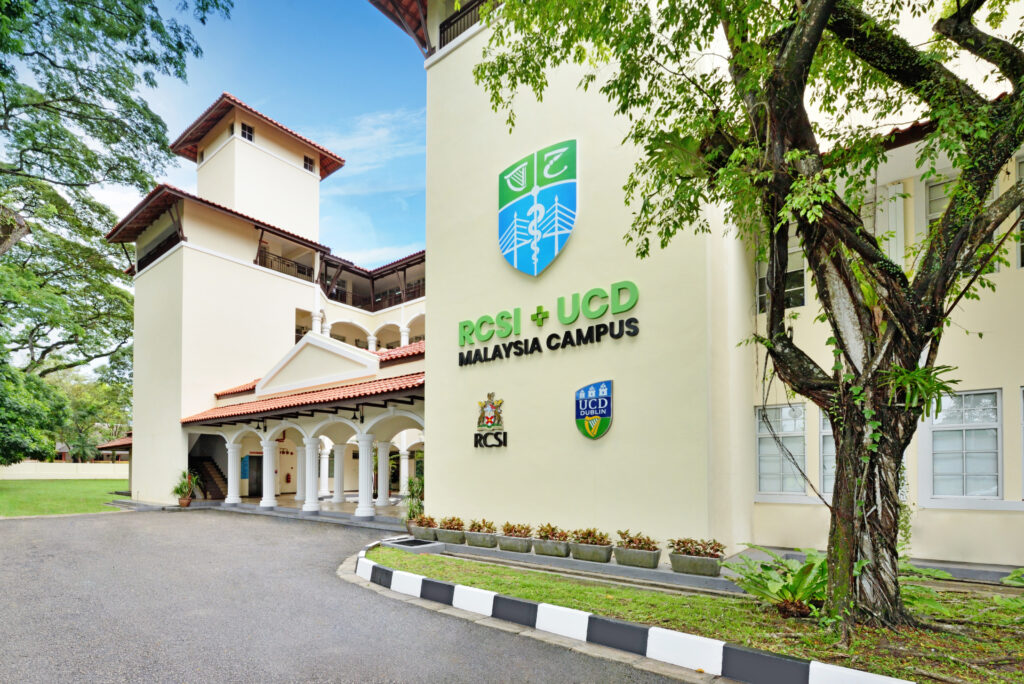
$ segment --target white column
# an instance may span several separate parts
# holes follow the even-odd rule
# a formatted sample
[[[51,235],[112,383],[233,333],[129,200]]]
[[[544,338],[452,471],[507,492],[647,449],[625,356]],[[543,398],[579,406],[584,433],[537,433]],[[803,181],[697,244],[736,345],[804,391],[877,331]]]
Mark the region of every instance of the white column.
[[[372,500],[372,484],[373,474],[372,470],[373,460],[373,446],[374,436],[370,434],[363,434],[358,437],[359,453],[359,479],[358,504],[353,516],[360,517],[371,517],[375,515],[375,511]]]
[[[399,496],[408,496],[409,494],[408,486],[409,480],[409,451],[404,449],[399,451],[400,459],[400,487]]]
[[[240,467],[241,443],[229,443],[227,445],[228,470],[227,475],[227,482],[228,490],[227,495],[224,501],[224,505],[232,505],[241,503],[240,492]]]
[[[277,504],[275,493],[276,489],[276,483],[275,464],[277,452],[277,443],[272,439],[262,439],[263,461],[263,495],[260,504],[261,507],[275,507]]]
[[[406,327],[401,327],[400,330],[400,346],[405,346],[409,344],[409,340],[410,330]]]
[[[370,335],[367,337],[368,351],[376,351],[377,347],[377,339],[375,335]]]
[[[296,447],[296,457],[295,476],[296,492],[294,498],[295,501],[304,501],[305,497],[305,459],[304,454],[299,451],[298,447]]]
[[[317,464],[320,448],[320,442],[319,438],[313,437],[305,438],[305,472],[306,478],[304,490],[306,494],[304,503],[301,509],[305,512],[315,512],[320,510],[317,483]]]
[[[321,310],[321,317],[322,321],[321,330],[321,334],[325,336],[329,336],[330,325],[329,325],[326,314]]]
[[[329,485],[330,475],[330,466],[329,462],[330,454],[328,450],[324,448],[322,442],[319,444],[319,455],[320,461],[319,466],[320,484],[318,494],[320,497],[329,496],[331,493]]]
[[[375,504],[378,506],[383,506],[390,505],[389,490],[389,480],[390,470],[389,455],[391,446],[390,442],[378,442],[377,449],[378,471],[378,494]]]
[[[344,502],[344,466],[345,444],[334,444],[332,448],[334,457],[334,493],[332,498],[332,502],[339,503]]]

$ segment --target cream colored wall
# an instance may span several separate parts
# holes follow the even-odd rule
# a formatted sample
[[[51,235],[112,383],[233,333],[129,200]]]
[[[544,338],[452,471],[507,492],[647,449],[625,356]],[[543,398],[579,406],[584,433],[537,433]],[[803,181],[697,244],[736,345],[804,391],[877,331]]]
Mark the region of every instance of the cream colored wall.
[[[309,383],[310,379],[354,372],[355,377],[372,377],[373,371],[367,369],[366,365],[343,357],[338,354],[310,344],[305,346],[276,373],[268,378],[263,386],[263,393],[270,393],[281,390],[290,389],[294,390],[296,384]]]
[[[196,202],[184,202],[183,229],[186,237],[190,243],[251,264],[256,257],[260,232],[251,224]]]
[[[0,480],[70,479],[127,479],[129,475],[129,462],[84,463],[23,461],[12,465],[0,467]]]
[[[234,171],[236,167],[236,147],[229,135],[229,126],[234,123],[235,113],[233,110],[199,143],[198,148],[204,151],[204,161],[197,163],[197,195],[231,208],[236,207],[236,177]],[[235,128],[237,136],[238,128],[236,124]]]

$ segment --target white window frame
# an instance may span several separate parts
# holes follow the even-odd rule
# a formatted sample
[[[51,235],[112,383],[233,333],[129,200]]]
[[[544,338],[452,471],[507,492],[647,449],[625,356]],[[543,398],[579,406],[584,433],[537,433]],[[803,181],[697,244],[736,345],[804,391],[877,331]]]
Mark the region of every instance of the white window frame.
[[[785,306],[786,310],[799,308],[807,305],[807,280],[806,273],[807,269],[806,260],[798,238],[795,234],[791,234],[787,262],[787,271],[784,277],[798,270],[792,266],[795,260],[799,261],[799,270],[802,280],[801,289],[803,296],[803,303],[799,305]],[[767,262],[756,262],[755,267],[755,311],[759,314],[767,314],[767,283],[765,287],[765,293],[761,292],[761,280],[767,277]],[[761,301],[762,293],[765,297],[765,311],[761,310]],[[795,230],[795,226],[791,226],[791,231]],[[764,274],[760,273],[764,268]]]
[[[243,122],[240,125],[240,136],[241,138],[250,142],[254,142],[255,134],[254,127]]]
[[[304,155],[303,158],[303,166],[304,170],[314,173],[316,172],[316,163],[314,158]]]
[[[825,456],[824,443],[825,437],[832,437],[834,446],[835,442],[831,423],[828,419],[827,414],[824,410],[819,410],[819,479],[818,490],[825,499],[830,500],[834,491],[834,483],[836,464],[833,464],[833,477],[830,489],[826,492]]]
[[[892,261],[902,267],[905,261],[905,241],[904,196],[905,192],[903,180],[876,187],[876,191],[866,196],[864,206],[872,206],[871,218],[872,228],[867,231],[877,238],[882,234],[891,234],[890,238],[880,242],[881,247]],[[861,218],[865,219],[862,207]]]
[[[778,404],[755,407],[754,416],[755,496],[754,503],[777,503],[816,504],[820,503],[820,499],[808,495],[806,481],[803,482],[803,492],[761,492],[760,487],[760,465],[759,438],[771,434],[760,432],[762,409],[785,408],[793,408],[800,407],[803,411],[804,426],[802,433],[788,432],[776,432],[777,437],[799,436],[803,439],[804,453],[801,469],[806,473],[807,453],[807,408],[805,404]],[[785,456],[780,454],[781,458],[785,459]]]

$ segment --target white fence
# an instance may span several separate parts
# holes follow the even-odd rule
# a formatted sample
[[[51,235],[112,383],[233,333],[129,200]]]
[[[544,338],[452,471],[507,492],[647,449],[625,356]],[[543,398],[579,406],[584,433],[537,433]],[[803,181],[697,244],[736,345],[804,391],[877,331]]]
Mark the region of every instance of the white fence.
[[[22,461],[16,464],[5,466],[0,466],[0,480],[41,479],[127,479],[129,475],[129,464],[125,462],[116,462],[78,463]]]

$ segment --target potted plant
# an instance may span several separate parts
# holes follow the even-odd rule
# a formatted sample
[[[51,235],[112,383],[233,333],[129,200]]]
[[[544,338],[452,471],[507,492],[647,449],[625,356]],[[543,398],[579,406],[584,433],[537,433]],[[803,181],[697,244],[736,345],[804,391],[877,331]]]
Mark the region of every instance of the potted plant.
[[[514,524],[507,522],[502,525],[502,534],[497,537],[499,547],[503,550],[524,553],[529,553],[532,546],[532,526],[524,524]]]
[[[479,520],[471,520],[465,533],[465,537],[468,544],[472,546],[487,548],[493,548],[497,546],[496,529],[494,523],[486,519]]]
[[[406,527],[408,532],[412,535],[412,521],[424,513],[423,502],[423,478],[418,476],[409,478],[408,486],[409,494],[406,500],[407,509],[406,518]]]
[[[615,559],[617,564],[651,569],[656,568],[660,559],[661,551],[656,541],[649,537],[638,533],[633,535],[629,529],[617,531],[620,539],[614,550]]]
[[[202,485],[199,476],[193,471],[187,469],[182,471],[178,482],[172,490],[172,493],[178,497],[179,506],[184,508],[189,506],[196,488],[201,488]]]
[[[609,563],[612,553],[611,541],[608,535],[593,528],[574,530],[571,535],[572,539],[569,545],[573,559]]]
[[[533,543],[533,548],[534,552],[540,555],[563,557],[568,557],[569,553],[569,533],[551,524],[545,524],[538,527],[536,537]]]
[[[691,538],[668,539],[669,550],[669,557],[672,568],[675,572],[708,576],[718,576],[720,572],[721,560],[724,554],[724,545],[716,540],[699,540]]]
[[[436,521],[430,516],[421,514],[409,520],[409,527],[414,538],[423,540],[432,541],[436,539],[435,535]]]
[[[442,518],[435,532],[437,540],[446,543],[457,544],[461,544],[465,543],[464,524],[460,518],[452,516]]]

